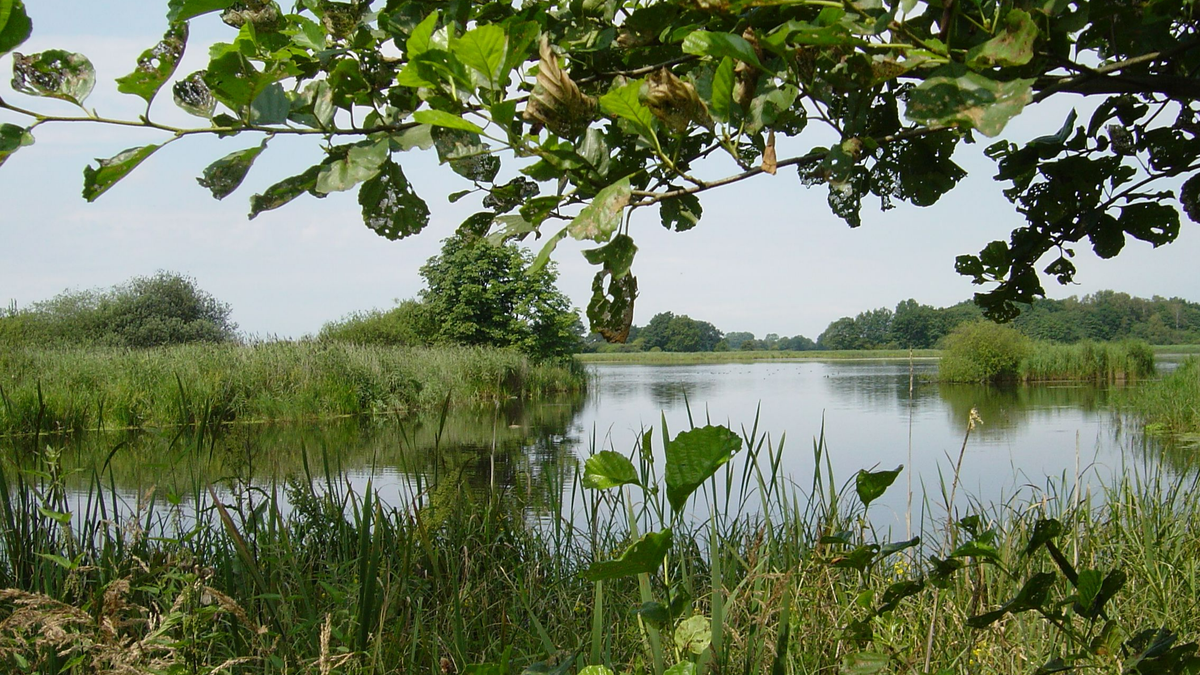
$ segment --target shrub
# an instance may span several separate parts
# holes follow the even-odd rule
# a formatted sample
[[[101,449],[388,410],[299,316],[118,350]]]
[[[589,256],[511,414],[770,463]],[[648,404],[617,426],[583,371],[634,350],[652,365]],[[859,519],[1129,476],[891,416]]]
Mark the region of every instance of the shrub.
[[[961,324],[945,338],[943,344],[944,354],[939,364],[939,380],[951,382],[994,382],[1017,379],[1022,360],[1030,351],[1031,346],[1028,339],[1012,327],[984,321]]]
[[[429,346],[434,327],[426,307],[416,300],[405,300],[389,311],[376,310],[351,314],[338,321],[324,324],[317,339],[363,345],[410,346]]]

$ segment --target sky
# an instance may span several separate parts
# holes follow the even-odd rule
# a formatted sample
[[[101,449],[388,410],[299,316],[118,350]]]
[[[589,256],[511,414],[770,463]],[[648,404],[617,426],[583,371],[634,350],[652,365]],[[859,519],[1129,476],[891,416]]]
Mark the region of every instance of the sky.
[[[392,243],[364,227],[354,191],[318,200],[307,196],[248,221],[248,197],[322,159],[312,140],[276,138],[236,193],[219,202],[194,180],[215,158],[259,143],[247,135],[229,139],[189,138],[166,147],[91,205],[81,197],[83,166],[128,148],[166,140],[160,133],[87,124],[54,124],[38,128],[35,145],[18,151],[0,170],[0,303],[26,306],[69,289],[105,288],[161,270],[190,275],[203,289],[233,307],[233,318],[247,336],[298,338],[352,312],[388,307],[421,292],[419,269],[460,222],[480,208],[477,194],[450,205],[445,196],[471,186],[428,152],[415,151],[396,157],[432,212],[431,225],[418,235]],[[941,307],[967,299],[979,288],[953,270],[954,256],[977,251],[1023,223],[991,177],[996,169],[979,144],[960,147],[954,158],[970,174],[952,192],[928,209],[903,205],[882,213],[873,197],[864,200],[862,227],[852,230],[828,210],[825,187],[805,188],[791,169],[703,193],[704,218],[687,233],[665,232],[654,209],[634,212],[630,230],[640,250],[633,267],[640,287],[634,322],[643,325],[659,312],[669,311],[714,323],[720,330],[816,338],[832,320],[909,299]],[[102,116],[135,119],[145,108],[140,98],[118,93],[113,80],[131,71],[140,52],[156,43],[166,28],[165,2],[122,0],[27,0],[35,33],[18,51],[28,54],[54,48],[84,53],[97,67],[97,87],[85,104]],[[1158,295],[1200,300],[1200,231],[1185,217],[1178,241],[1158,249],[1131,239],[1117,259],[1100,261],[1085,244],[1076,248],[1077,283],[1066,287],[1044,278],[1048,297],[1059,298],[1110,289],[1145,297]],[[1075,98],[1033,105],[1007,127],[1004,137],[1018,142],[1057,130],[1073,106],[1084,120],[1096,102]],[[556,251],[560,287],[578,308],[587,307],[594,270],[577,252],[586,247],[567,239]],[[211,14],[196,20],[179,76],[204,68],[208,44],[232,38],[232,31]],[[13,104],[71,115],[79,110],[70,104],[14,93],[8,85],[13,55],[0,58],[0,97]],[[156,121],[191,126],[201,121],[177,110],[166,87],[151,112]],[[780,159],[799,154],[830,139],[807,133],[779,148]],[[712,165],[701,176],[712,179],[735,171],[730,163]],[[0,122],[28,125],[27,119],[0,110]]]

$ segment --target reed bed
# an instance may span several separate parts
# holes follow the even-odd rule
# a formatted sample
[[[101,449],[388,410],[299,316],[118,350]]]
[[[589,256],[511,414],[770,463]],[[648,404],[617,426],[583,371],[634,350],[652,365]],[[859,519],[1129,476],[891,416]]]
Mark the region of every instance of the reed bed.
[[[1052,382],[1057,381],[1115,383],[1130,382],[1147,379],[1155,374],[1155,352],[1147,343],[1137,340],[1124,340],[1115,342],[1101,342],[1085,341],[1069,345],[1035,342],[1018,366],[1019,378],[1026,382]]]
[[[576,357],[584,363],[618,363],[663,365],[709,363],[727,363],[761,361],[826,360],[907,360],[910,356],[909,350],[827,350],[805,351],[737,351],[715,352],[625,352],[581,354]],[[940,357],[940,351],[931,349],[912,350],[911,356],[917,359],[928,360]]]
[[[8,463],[0,474],[0,605],[0,667],[10,672],[365,673],[655,673],[768,673],[864,672],[1027,673],[1070,665],[1109,672],[1194,672],[1200,616],[1200,553],[1192,527],[1200,516],[1196,479],[1132,472],[1098,494],[1080,494],[1066,478],[1005,504],[961,508],[952,469],[941,493],[926,499],[917,540],[903,541],[873,527],[871,501],[895,479],[895,472],[862,472],[844,484],[830,474],[822,439],[813,440],[815,478],[800,487],[778,472],[785,444],[744,431],[738,460],[716,465],[681,512],[660,484],[662,444],[649,432],[628,454],[631,471],[617,488],[598,479],[597,466],[625,463],[601,452],[581,473],[570,466],[528,475],[513,489],[465,487],[449,465],[438,482],[417,475],[403,505],[381,503],[372,488],[352,490],[328,453],[312,456],[308,477],[285,484],[251,484],[235,479],[211,489],[198,484],[183,503],[142,494],[133,504],[121,504],[98,469],[83,494],[66,492],[58,453],[43,450],[33,466]],[[642,572],[636,545],[662,533],[671,526],[674,541],[661,564]],[[627,569],[598,582],[584,579],[599,563],[620,557]],[[529,509],[530,494],[566,495]]]
[[[575,362],[534,362],[512,350],[464,347],[382,347],[310,342],[273,342],[249,345],[189,345],[140,350],[118,349],[13,349],[0,353],[0,435],[192,425],[199,426],[231,422],[307,420],[349,415],[408,412],[435,409],[447,401],[453,406],[584,389],[587,373]]]
[[[1126,405],[1139,419],[1147,432],[1186,436],[1193,442],[1200,440],[1200,358],[1193,356],[1184,361],[1177,369],[1160,380],[1147,383],[1131,393],[1127,398]]]

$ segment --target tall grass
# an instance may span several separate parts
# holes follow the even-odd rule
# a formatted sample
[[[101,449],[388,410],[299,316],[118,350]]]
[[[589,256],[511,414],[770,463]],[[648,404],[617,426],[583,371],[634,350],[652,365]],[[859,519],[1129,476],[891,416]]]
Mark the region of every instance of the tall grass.
[[[1081,495],[1065,479],[1028,498],[988,507],[927,506],[919,541],[890,544],[887,533],[875,530],[864,493],[886,471],[838,483],[820,437],[813,442],[814,480],[800,487],[778,471],[786,443],[743,431],[744,459],[726,464],[701,486],[690,508],[674,514],[664,490],[588,491],[571,467],[528,474],[516,488],[470,489],[457,479],[451,464],[438,482],[416,473],[404,504],[384,504],[372,489],[352,491],[329,454],[308,455],[309,476],[285,485],[227,482],[214,491],[196,484],[188,508],[148,495],[122,506],[97,470],[83,494],[67,494],[57,454],[42,452],[35,466],[8,464],[0,474],[0,585],[0,662],[8,672],[91,673],[122,663],[132,671],[275,673],[462,673],[579,672],[586,663],[620,672],[660,673],[673,663],[691,662],[699,673],[915,672],[927,658],[930,672],[1027,673],[1066,655],[1115,672],[1135,661],[1142,627],[1174,627],[1180,664],[1195,666],[1184,643],[1200,636],[1200,562],[1192,525],[1200,516],[1197,480],[1131,473],[1098,495]],[[1126,583],[1102,608],[1109,621],[1081,619],[1079,584],[1057,576],[1035,608],[1013,604],[1028,579],[1054,572],[1062,565],[1031,551],[1030,541],[1052,542],[1069,568],[1089,579],[1120,566]],[[674,544],[659,570],[592,583],[580,576],[596,562],[616,559],[640,533],[673,526]],[[631,451],[634,483],[656,486],[662,473],[652,433]],[[528,512],[524,495],[538,491],[567,496]],[[967,620],[1007,606],[1002,619],[978,630]],[[1043,525],[1054,518],[1060,530],[1048,538]]]
[[[484,348],[418,348],[357,346],[335,343],[275,342],[250,345],[190,345],[141,350],[101,349],[13,349],[0,353],[0,434],[218,424],[223,422],[312,419],[361,414],[405,412],[434,409],[448,399],[452,406],[581,389],[587,378],[582,366],[573,362],[534,362],[515,351]]]
[[[1116,342],[1102,343],[1086,341],[1068,345],[1037,342],[1021,361],[1018,370],[1020,379],[1026,382],[1041,382],[1062,381],[1112,383],[1131,382],[1145,379],[1155,374],[1155,357],[1153,349],[1145,342],[1138,340],[1125,340]]]
[[[1200,434],[1200,358],[1190,357],[1174,371],[1158,381],[1147,383],[1128,395],[1127,405],[1140,419],[1147,431],[1160,433],[1193,435]]]
[[[585,363],[617,363],[666,365],[706,363],[723,363],[757,361],[793,360],[907,360],[910,356],[909,350],[895,349],[891,350],[880,349],[876,350],[824,350],[802,351],[736,351],[714,352],[618,352],[581,354],[576,357]],[[911,354],[914,358],[923,359],[935,358],[941,354],[938,350],[918,349]]]

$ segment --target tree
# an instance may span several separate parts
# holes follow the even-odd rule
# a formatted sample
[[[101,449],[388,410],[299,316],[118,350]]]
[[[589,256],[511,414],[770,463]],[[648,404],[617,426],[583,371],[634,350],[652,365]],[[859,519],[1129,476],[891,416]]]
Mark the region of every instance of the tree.
[[[551,264],[530,270],[528,256],[517,246],[510,244],[493,245],[484,239],[455,236],[445,239],[440,254],[431,258],[420,270],[428,288],[421,292],[429,322],[435,327],[433,335],[436,341],[470,345],[487,345],[517,348],[531,355],[541,357],[562,357],[578,351],[583,335],[582,325],[566,297],[554,287],[558,275]]]
[[[0,317],[0,342],[11,344],[40,344],[95,345],[140,348],[197,342],[224,342],[236,339],[237,325],[231,321],[231,307],[198,288],[193,278],[169,272],[160,272],[150,277],[136,277],[123,284],[107,290],[67,291],[47,301],[36,303],[24,310],[11,309]]]
[[[544,235],[538,267],[567,235],[599,245],[584,254],[598,268],[587,313],[593,328],[612,341],[626,340],[638,292],[627,212],[658,205],[663,226],[679,232],[695,227],[703,214],[698,194],[783,169],[796,170],[803,185],[827,187],[830,210],[857,228],[864,197],[930,206],[966,175],[952,159],[958,145],[996,136],[1031,104],[1068,94],[1098,97],[1099,105],[1086,123],[1071,113],[1058,131],[1023,142],[999,141],[987,147],[1009,198],[1026,222],[1008,238],[956,259],[957,271],[990,288],[975,298],[990,318],[1006,320],[1043,292],[1041,273],[1066,283],[1074,279],[1076,246],[1085,241],[1102,259],[1116,256],[1130,236],[1160,246],[1178,237],[1181,211],[1200,221],[1200,15],[1189,0],[1026,0],[864,0],[761,3],[742,0],[577,0],[561,3],[300,0],[290,12],[271,0],[168,0],[165,34],[118,83],[121,91],[146,100],[146,116],[114,121],[91,109],[76,115],[51,114],[0,99],[0,162],[33,142],[40,125],[103,124],[142,128],[149,140],[84,169],[84,196],[91,202],[166,145],[199,135],[246,136],[245,147],[212,163],[199,179],[218,199],[230,195],[276,136],[311,136],[327,156],[250,199],[250,217],[308,195],[357,189],[366,226],[391,240],[413,235],[429,225],[429,206],[413,191],[399,160],[407,150],[430,148],[474,189],[486,191],[485,210],[463,222],[460,231],[508,240]],[[62,99],[83,106],[97,74],[85,55],[51,50],[14,57],[14,88],[25,94]],[[210,46],[207,69],[179,77],[174,72],[187,41],[189,20],[216,10],[235,31],[228,42]],[[22,0],[5,0],[0,17],[0,56],[18,48],[33,31]],[[194,128],[153,122],[155,96],[169,84],[176,104],[204,121]],[[497,182],[503,152],[534,160],[513,181]],[[812,137],[807,152],[779,158],[777,137]],[[739,167],[732,175],[713,175],[720,154]]]
[[[639,336],[648,351],[656,347],[663,351],[676,352],[691,352],[714,351],[722,339],[722,333],[710,323],[693,319],[685,315],[675,315],[669,311],[654,316],[646,327],[642,329]]]
[[[889,330],[889,339],[900,347],[921,349],[932,348],[947,330],[938,310],[930,306],[917,303],[913,298],[899,303],[894,311]]]

